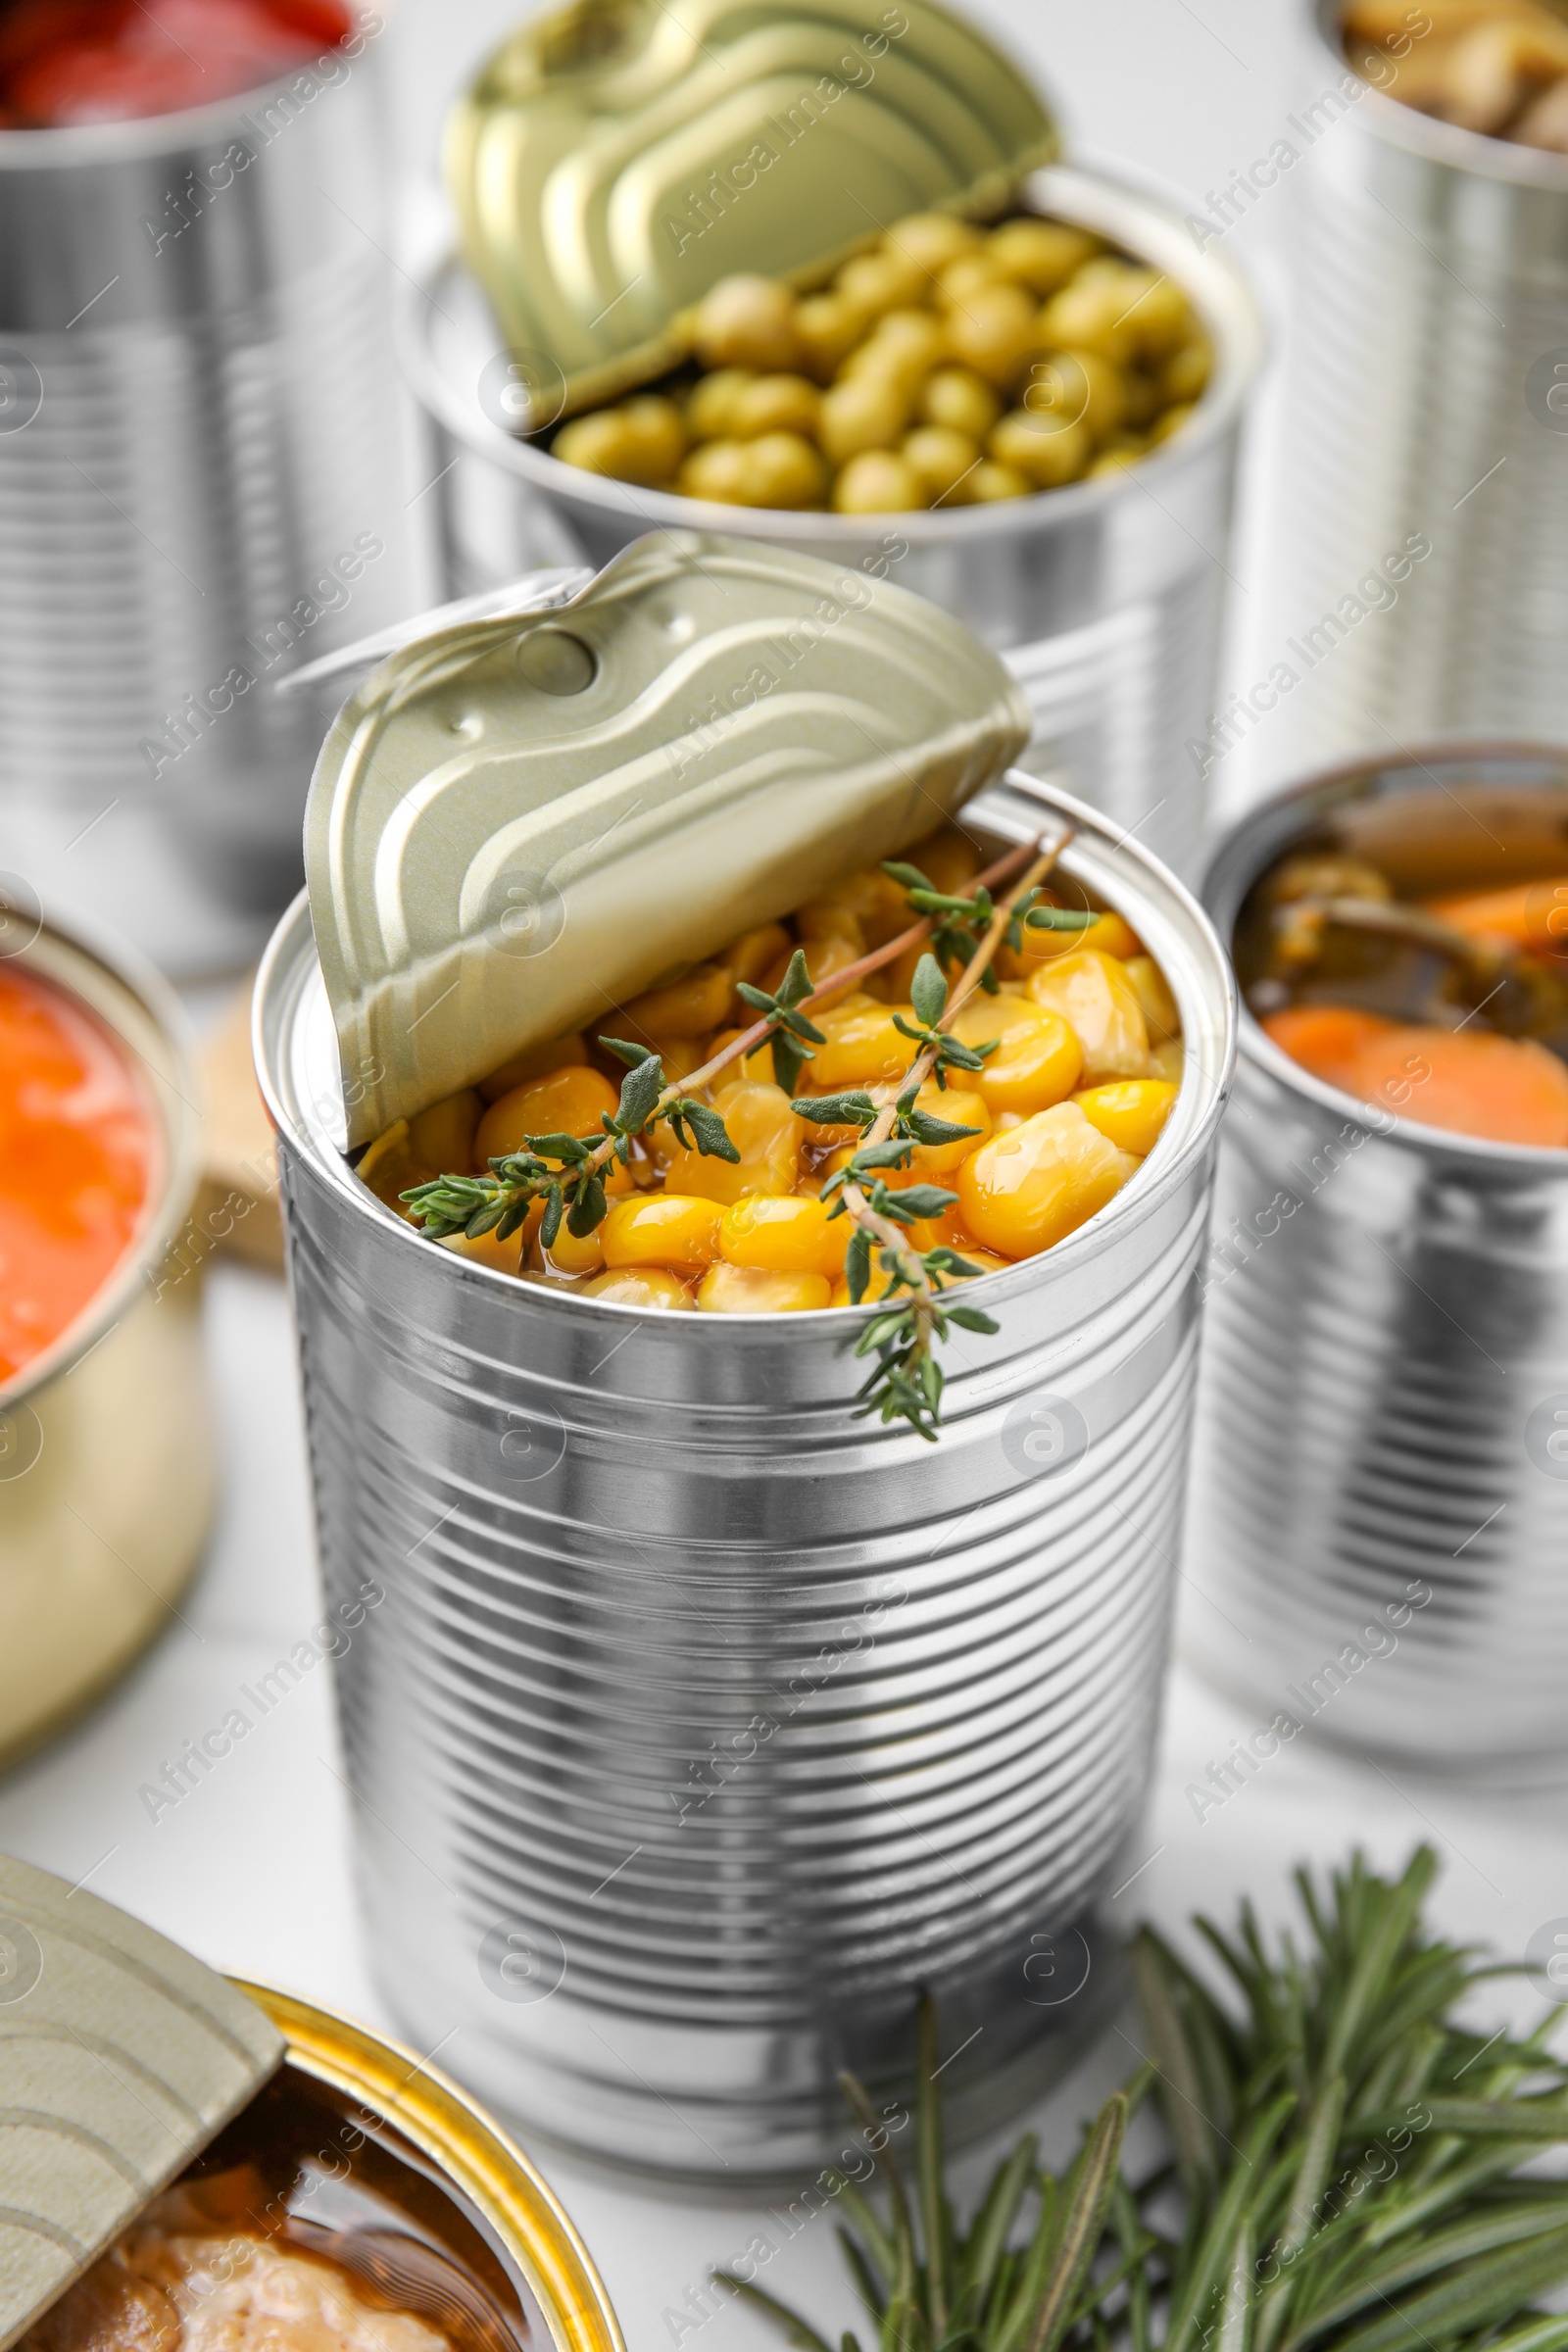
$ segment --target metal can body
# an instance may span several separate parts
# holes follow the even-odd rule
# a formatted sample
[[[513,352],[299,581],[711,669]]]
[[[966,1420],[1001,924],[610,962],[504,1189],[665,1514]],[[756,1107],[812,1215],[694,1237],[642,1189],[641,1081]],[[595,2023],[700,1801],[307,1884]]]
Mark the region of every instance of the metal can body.
[[[1188,1426],[1209,1157],[1233,1050],[1229,972],[1196,906],[1137,844],[1018,771],[970,807],[975,823],[1020,838],[1066,808],[1080,827],[1063,864],[1122,907],[1173,981],[1189,1043],[1187,1086],[1141,1186],[1050,1255],[993,1278],[984,1302],[1003,1328],[952,1351],[940,1443],[855,1418],[854,1311],[792,1317],[656,1316],[554,1298],[430,1248],[359,1188],[342,1157],[335,1046],[302,905],[274,939],[257,997],[257,1057],[277,1127],[320,1546],[329,1590],[375,1564],[389,1593],[338,1686],[357,1795],[362,1889],[389,1998],[412,2034],[463,2019],[464,2066],[529,2125],[605,2158],[720,2181],[778,2176],[839,2148],[838,2067],[906,2090],[914,1993],[929,1983],[943,2002],[956,2129],[983,2129],[1075,2057],[1116,1976],[1106,1913],[1143,1802],[1156,1716]]]
[[[1568,1775],[1568,1152],[1492,1144],[1416,1125],[1355,1102],[1290,1061],[1244,1011],[1237,1090],[1220,1150],[1212,1245],[1201,1275],[1205,1329],[1188,1556],[1200,1592],[1189,1635],[1200,1669],[1271,1714],[1280,1709],[1323,1738],[1464,1773],[1520,1781]],[[1357,801],[1484,780],[1560,793],[1568,819],[1568,760],[1485,746],[1473,756],[1446,749],[1333,774],[1253,811],[1218,846],[1204,889],[1210,912],[1227,940],[1250,882],[1325,812]]]
[[[1270,776],[1288,775],[1392,738],[1406,743],[1446,731],[1553,739],[1568,735],[1568,679],[1560,654],[1568,624],[1568,158],[1440,123],[1357,79],[1343,56],[1336,0],[1314,0],[1309,19],[1311,96],[1286,126],[1304,151],[1292,172],[1297,200],[1295,280],[1275,488],[1266,529],[1269,585],[1254,669],[1282,662],[1297,675],[1266,734]]]
[[[1193,420],[1170,444],[1124,473],[997,507],[857,517],[719,507],[627,486],[564,465],[505,430],[496,411],[497,333],[477,285],[454,263],[401,308],[404,368],[429,418],[448,594],[475,594],[540,564],[602,563],[652,527],[739,531],[890,577],[956,615],[1009,659],[1035,709],[1038,732],[1025,763],[1063,782],[1179,866],[1195,852],[1202,814],[1197,771],[1184,746],[1206,729],[1227,572],[1224,565],[1242,413],[1261,352],[1260,326],[1248,287],[1225,256],[1198,253],[1176,208],[1122,175],[1054,167],[1029,178],[1027,205],[1093,229],[1167,271],[1189,294],[1215,344],[1215,379]]]
[[[377,60],[365,29],[308,71],[226,104],[154,121],[0,134],[0,796],[9,863],[56,900],[112,922],[168,969],[184,973],[237,966],[252,957],[300,879],[300,828],[312,763],[331,709],[271,695],[284,670],[399,614],[408,603],[388,286],[379,211]]]
[[[110,1684],[170,1622],[205,1542],[217,1492],[216,1443],[200,1333],[201,1248],[188,1227],[201,1162],[200,1084],[178,1007],[151,972],[103,943],[50,923],[13,952],[19,967],[67,992],[102,1020],[145,1078],[162,1133],[162,1178],[140,1236],[92,1305],[46,1352],[0,1389],[0,1761],[9,1761],[63,1725]]]

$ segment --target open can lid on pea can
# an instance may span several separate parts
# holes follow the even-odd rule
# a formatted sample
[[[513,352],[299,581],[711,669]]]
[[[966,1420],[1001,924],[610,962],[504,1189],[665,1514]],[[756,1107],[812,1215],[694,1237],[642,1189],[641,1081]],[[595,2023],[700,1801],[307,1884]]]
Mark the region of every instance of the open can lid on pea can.
[[[1052,114],[1022,72],[974,25],[927,0],[795,0],[761,17],[727,0],[695,0],[677,16],[655,0],[572,0],[574,5],[522,25],[490,60],[449,122],[445,161],[468,264],[485,289],[510,349],[497,357],[529,409],[516,425],[531,431],[659,374],[688,355],[693,308],[719,279],[738,271],[763,271],[803,288],[823,282],[842,260],[905,215],[939,208],[983,218],[1003,208],[1024,172],[1054,160],[1060,147]]]

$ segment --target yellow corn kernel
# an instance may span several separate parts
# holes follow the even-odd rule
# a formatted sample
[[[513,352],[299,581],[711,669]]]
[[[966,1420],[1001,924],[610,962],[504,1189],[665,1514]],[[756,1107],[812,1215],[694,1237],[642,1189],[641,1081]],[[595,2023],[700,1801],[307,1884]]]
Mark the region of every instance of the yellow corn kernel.
[[[783,923],[771,922],[757,927],[743,934],[712,958],[713,962],[729,972],[733,983],[757,984],[760,974],[770,968],[782,954],[787,956],[793,946],[791,934]],[[729,1010],[732,1020],[741,1017],[733,1002]]]
[[[1113,912],[1099,912],[1089,926],[1079,931],[1055,931],[1023,926],[1022,954],[1029,962],[1056,959],[1064,955],[1087,949],[1124,959],[1140,955],[1142,945],[1123,917]]]
[[[514,1088],[492,1104],[479,1123],[473,1145],[475,1166],[484,1170],[490,1158],[524,1150],[529,1135],[564,1134],[579,1136],[601,1131],[602,1115],[615,1110],[618,1093],[596,1069],[572,1065]]]
[[[886,1180],[894,1189],[930,1183],[945,1183],[992,1130],[992,1114],[983,1095],[967,1086],[941,1090],[930,1080],[918,1091],[915,1107],[947,1122],[977,1130],[974,1134],[952,1143],[913,1147],[908,1169],[884,1171]]]
[[[821,1201],[810,1198],[753,1196],[736,1202],[723,1212],[719,1241],[721,1256],[728,1265],[784,1273],[822,1273],[831,1279],[842,1272],[852,1223],[846,1215],[833,1219]]]
[[[695,1305],[690,1291],[677,1275],[656,1265],[610,1268],[580,1286],[580,1296],[632,1306],[689,1310]]]
[[[464,1258],[515,1277],[522,1270],[524,1245],[529,1237],[526,1223],[502,1242],[493,1230],[473,1240],[461,1233],[442,1238],[437,1245]]]
[[[906,1228],[912,1245],[923,1253],[942,1245],[968,1256],[979,1245],[963,1223],[957,1202],[952,1202],[935,1218],[915,1221]]]
[[[666,1191],[613,1203],[600,1229],[605,1262],[609,1267],[661,1266],[695,1271],[710,1266],[718,1257],[721,1212],[712,1200],[685,1195],[673,1185]]]
[[[526,1262],[532,1271],[557,1279],[572,1279],[598,1273],[606,1264],[602,1227],[581,1238],[572,1235],[564,1219],[554,1242],[547,1250],[540,1240],[537,1224],[532,1228]]]
[[[790,1194],[798,1176],[805,1123],[791,1109],[789,1097],[776,1085],[746,1079],[720,1089],[713,1097],[713,1107],[723,1119],[730,1139],[741,1154],[740,1164],[683,1150],[673,1155],[665,1172],[668,1191],[726,1205],[754,1194]]]
[[[1061,1102],[988,1140],[965,1162],[957,1178],[958,1215],[983,1246],[1011,1258],[1025,1258],[1053,1247],[1094,1216],[1118,1192],[1128,1173],[1121,1151],[1095,1127],[1075,1102]]]
[[[923,872],[938,891],[950,895],[964,894],[982,868],[982,856],[976,844],[956,826],[950,824],[941,828],[904,854],[905,860]]]
[[[1076,1037],[1062,1018],[1047,1013],[1026,997],[975,994],[954,1017],[948,1028],[964,1044],[978,1048],[994,1040],[999,1041],[979,1072],[965,1075],[965,1083],[981,1096],[993,1117],[1005,1112],[1032,1114],[1064,1100],[1081,1081],[1082,1055]]]
[[[1113,957],[1086,949],[1043,964],[1027,981],[1028,994],[1036,1004],[1065,1020],[1076,1036],[1083,1055],[1083,1083],[1093,1086],[1114,1078],[1146,1076],[1149,1064],[1149,1037],[1142,1005],[1124,965]]]
[[[1183,1041],[1178,1038],[1154,1044],[1151,1050],[1150,1064],[1152,1075],[1179,1086],[1184,1074],[1186,1051]]]
[[[757,1083],[770,1084],[773,1079],[771,1040],[765,1040],[746,1054],[741,1062],[731,1062],[718,1076],[715,1082],[721,1088],[735,1084],[743,1076]],[[712,1058],[746,1032],[742,1026],[730,1026],[716,1033],[710,1042],[709,1058]],[[755,1026],[748,1009],[746,1027]]]
[[[466,1089],[445,1099],[414,1116],[409,1123],[409,1147],[413,1156],[440,1173],[471,1173],[474,1137],[485,1106],[476,1089]]]
[[[655,1035],[649,1042],[661,1061],[665,1084],[684,1083],[709,1057],[709,1047],[706,1037],[662,1037]]]
[[[716,1313],[770,1313],[809,1311],[826,1307],[830,1303],[832,1287],[826,1276],[815,1272],[779,1272],[721,1263],[712,1266],[704,1277],[696,1298],[700,1310]]]
[[[632,1042],[653,1043],[655,1038],[702,1037],[718,1027],[728,1013],[733,985],[728,969],[716,963],[700,963],[678,981],[632,999],[602,1025],[603,1033],[627,1037]],[[627,1025],[619,1030],[612,1024],[616,1017]]]
[[[821,989],[837,974],[845,971],[860,960],[865,951],[851,938],[840,934],[806,939],[804,946],[807,968],[814,989]],[[760,984],[770,993],[776,993],[783,981],[794,953],[793,948],[779,956]]]
[[[1142,1005],[1152,1046],[1181,1038],[1182,1028],[1179,1010],[1163,974],[1153,958],[1140,952],[1126,956],[1126,971]]]
[[[843,1005],[830,1007],[814,1018],[826,1041],[815,1049],[807,1072],[812,1089],[821,1094],[899,1078],[911,1066],[917,1050],[914,1041],[894,1028],[895,1011],[912,1022],[912,1007],[906,1004],[895,1006],[853,1001]]]
[[[1152,1151],[1164,1125],[1179,1088],[1156,1077],[1113,1082],[1080,1092],[1072,1098],[1094,1125],[1117,1147],[1142,1158]]]
[[[496,1070],[478,1082],[478,1091],[486,1103],[493,1103],[515,1089],[564,1068],[588,1065],[589,1057],[586,1042],[580,1034],[574,1034],[547,1045],[531,1047],[513,1056]]]

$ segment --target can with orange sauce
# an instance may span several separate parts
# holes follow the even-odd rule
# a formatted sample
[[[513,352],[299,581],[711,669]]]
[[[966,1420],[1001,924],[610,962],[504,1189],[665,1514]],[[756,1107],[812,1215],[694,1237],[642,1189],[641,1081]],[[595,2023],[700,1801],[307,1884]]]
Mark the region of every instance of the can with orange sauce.
[[[13,1213],[13,1252],[0,1252],[0,1325],[16,1337],[30,1326],[16,1311],[30,1284],[41,1299],[27,1346],[14,1346],[0,1364],[0,1761],[31,1747],[91,1700],[170,1622],[206,1541],[216,1491],[215,1443],[201,1351],[199,1309],[202,1250],[188,1222],[201,1168],[201,1091],[180,1006],[152,969],[121,946],[56,921],[21,891],[0,906],[0,974],[12,1008],[55,1055],[56,1100],[76,1092],[84,1143],[117,1120],[124,1158],[138,1158],[134,1128],[142,1121],[140,1197],[122,1200],[118,1253],[104,1245],[105,1201],[62,1189],[71,1129],[45,1127],[14,1103],[0,1162],[0,1216],[17,1211],[29,1179],[52,1223],[51,1250],[27,1246],[28,1219]],[[72,1240],[96,1258],[84,1282],[71,1286]],[[54,1278],[53,1312],[38,1276],[45,1255]]]

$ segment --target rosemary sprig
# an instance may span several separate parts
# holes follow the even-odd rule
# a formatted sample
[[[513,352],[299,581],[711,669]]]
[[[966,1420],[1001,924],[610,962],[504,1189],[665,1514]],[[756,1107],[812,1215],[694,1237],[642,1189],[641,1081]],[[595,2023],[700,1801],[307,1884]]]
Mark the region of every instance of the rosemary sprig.
[[[1397,1880],[1380,1878],[1359,1855],[1324,1888],[1296,1874],[1309,1936],[1267,1945],[1249,1903],[1231,1935],[1197,1921],[1228,1983],[1219,1992],[1147,1928],[1134,1953],[1151,2059],[1101,2112],[1065,2176],[1040,2172],[1030,2134],[1000,2165],[964,2231],[944,2191],[935,2013],[921,2004],[913,2199],[860,2085],[840,2078],[879,2155],[892,2209],[890,2229],[839,2175],[826,2176],[848,2223],[839,2235],[881,2352],[1568,2352],[1568,2318],[1535,2306],[1568,2281],[1568,2180],[1521,2169],[1568,2138],[1568,2069],[1546,2046],[1560,2008],[1524,2038],[1457,2025],[1451,2012],[1494,1969],[1425,1929],[1421,1911],[1436,1860],[1421,1847]],[[1152,2084],[1175,2153],[1135,2185],[1119,2168],[1124,2127]],[[815,2330],[760,2289],[717,2273],[811,2352],[827,2352]],[[1032,2194],[1036,2211],[1026,2240],[1017,2227]]]
[[[887,867],[909,890],[911,903],[937,901],[925,913],[956,956],[966,943],[961,971],[951,993],[935,949],[921,956],[911,985],[912,1023],[896,1013],[893,1022],[919,1050],[895,1100],[880,1104],[869,1091],[794,1101],[795,1111],[818,1125],[860,1125],[867,1131],[845,1167],[823,1186],[822,1199],[833,1200],[832,1217],[848,1214],[856,1226],[846,1254],[846,1277],[854,1303],[862,1301],[876,1274],[886,1310],[870,1320],[857,1345],[857,1355],[875,1359],[859,1393],[858,1416],[876,1413],[885,1425],[902,1418],[924,1440],[936,1442],[945,1378],[934,1348],[954,1325],[987,1335],[997,1331],[996,1321],[975,1306],[944,1303],[947,1286],[980,1270],[945,1244],[921,1252],[904,1228],[940,1215],[958,1196],[938,1186],[889,1187],[884,1170],[907,1167],[915,1145],[955,1141],[976,1132],[918,1109],[917,1094],[930,1078],[945,1089],[950,1072],[978,1072],[997,1041],[974,1049],[964,1044],[946,1025],[994,973],[994,956],[1004,941],[1017,937],[1046,877],[1072,836],[1065,828],[1049,849],[1036,849],[1012,897],[997,906],[983,889],[964,902],[934,893],[915,867]],[[988,909],[982,931],[974,931],[982,906]]]
[[[892,2225],[886,2228],[842,2174],[830,2180],[847,2224],[839,2233],[854,2279],[871,2320],[876,2352],[1057,2352],[1120,2287],[1123,2276],[1156,2242],[1134,2217],[1130,2225],[1131,2250],[1113,2276],[1099,2283],[1092,2275],[1119,2180],[1121,2142],[1137,2095],[1117,2091],[1098,2116],[1075,2162],[1059,2177],[1038,2169],[1034,2134],[1026,2134],[1000,2165],[965,2230],[959,2230],[942,2178],[940,2068],[935,2005],[927,1994],[920,2003],[913,2194],[890,2143],[888,2129],[858,2078],[846,2072],[840,2083],[882,2175]],[[720,2270],[712,2276],[764,2313],[802,2352],[830,2352],[826,2342],[804,2319],[756,2285]],[[1031,2196],[1037,2208],[1027,2247],[1009,2254],[1006,2241]],[[858,2336],[845,2332],[840,2352],[861,2352]]]

